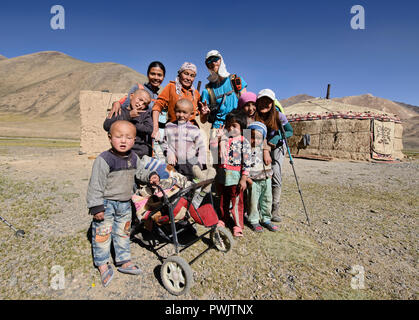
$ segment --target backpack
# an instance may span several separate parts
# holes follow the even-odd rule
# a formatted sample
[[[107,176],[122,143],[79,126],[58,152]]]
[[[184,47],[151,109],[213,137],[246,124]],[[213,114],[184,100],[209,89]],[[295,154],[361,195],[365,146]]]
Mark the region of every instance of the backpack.
[[[215,93],[211,85],[211,83],[206,84],[205,88],[207,89],[209,96],[209,104],[210,114],[208,120],[211,123],[215,122],[216,115],[220,106],[224,103],[227,96],[229,96],[234,93],[236,94],[237,98],[239,98],[242,87],[241,78],[235,74],[233,74],[229,76],[229,78],[231,83],[231,87],[234,89],[228,92],[218,96],[215,96]],[[217,99],[219,99],[222,98],[222,100],[220,104],[217,103]]]

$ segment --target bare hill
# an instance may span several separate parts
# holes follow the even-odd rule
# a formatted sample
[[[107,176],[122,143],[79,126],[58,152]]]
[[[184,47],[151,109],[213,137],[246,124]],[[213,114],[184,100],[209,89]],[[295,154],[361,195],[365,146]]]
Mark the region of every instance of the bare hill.
[[[80,90],[94,90],[98,91],[107,90],[111,92],[126,92],[135,83],[139,82],[143,83],[147,77],[125,66],[114,63],[91,63],[79,60],[62,53],[53,51],[35,53],[13,58],[0,60],[0,136],[14,136],[60,138],[79,139],[80,133],[79,97]]]
[[[351,96],[340,98],[333,98],[333,100],[344,103],[349,104],[367,107],[380,110],[390,114],[395,114],[399,116],[401,120],[408,119],[416,115],[411,109],[406,108],[399,104],[387,99],[376,97],[370,94],[364,94],[357,96]]]
[[[315,97],[305,94],[298,94],[300,95],[293,96],[289,98],[280,100],[279,101],[283,107],[287,107],[300,102],[307,100],[313,99]]]
[[[8,59],[6,57],[0,54],[0,61],[3,60]]]
[[[90,63],[78,60],[60,52],[46,51],[0,61],[0,112],[15,112],[27,114],[34,116],[60,116],[69,117],[78,116],[79,110],[78,98],[80,90],[108,90],[112,92],[125,92],[133,83],[146,81],[145,76],[125,66],[114,63]]]

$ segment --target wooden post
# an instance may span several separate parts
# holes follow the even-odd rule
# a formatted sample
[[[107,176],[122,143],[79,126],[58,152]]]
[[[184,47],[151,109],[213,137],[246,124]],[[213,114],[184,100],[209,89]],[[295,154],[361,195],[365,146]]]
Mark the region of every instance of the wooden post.
[[[328,84],[327,91],[326,99],[330,99],[330,86],[332,85]]]

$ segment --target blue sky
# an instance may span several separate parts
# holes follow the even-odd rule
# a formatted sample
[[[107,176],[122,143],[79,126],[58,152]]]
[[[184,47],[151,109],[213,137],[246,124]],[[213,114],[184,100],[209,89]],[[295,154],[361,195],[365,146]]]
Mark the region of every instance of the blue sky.
[[[199,69],[196,82],[200,80],[205,84],[208,73],[204,63],[205,53],[212,49],[218,49],[224,57],[228,71],[242,76],[247,81],[249,90],[256,92],[264,88],[272,88],[281,99],[302,93],[325,97],[327,84],[331,83],[331,96],[338,97],[370,93],[376,96],[412,104],[419,105],[419,1],[354,0],[284,1],[247,0],[177,1],[68,1],[64,0],[44,1],[17,1],[1,0],[0,5],[0,54],[9,58],[40,51],[53,50],[60,51],[79,59],[91,62],[117,62],[128,66],[145,75],[148,64],[154,60],[161,60],[166,66],[167,74],[164,84],[175,78],[177,70],[185,60],[195,63]],[[61,4],[65,10],[65,30],[52,30],[50,26],[51,15],[50,10],[54,4]],[[353,30],[349,24],[353,16],[350,11],[353,5],[362,5],[365,10],[365,30]]]

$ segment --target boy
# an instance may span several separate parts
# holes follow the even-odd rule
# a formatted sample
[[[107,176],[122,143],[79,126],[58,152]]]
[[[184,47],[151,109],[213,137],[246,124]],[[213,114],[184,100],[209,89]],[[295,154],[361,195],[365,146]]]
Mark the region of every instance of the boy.
[[[112,148],[100,154],[94,161],[87,192],[87,205],[89,213],[93,215],[92,230],[92,247],[94,264],[99,269],[101,276],[101,281],[104,287],[108,286],[113,277],[113,268],[109,265],[111,240],[115,250],[115,259],[118,270],[123,273],[137,275],[141,272],[139,268],[131,262],[130,245],[131,207],[131,198],[136,177],[140,182],[159,183],[160,178],[165,179],[169,177],[165,164],[147,156],[140,158],[131,150],[134,145],[136,130],[135,126],[128,121],[118,120],[113,123],[108,134]]]
[[[193,114],[194,110],[193,104],[190,100],[182,98],[175,103],[175,111],[176,121],[167,123],[165,128],[164,139],[164,144],[167,154],[167,163],[171,165],[180,173],[185,176],[191,181],[195,178],[193,167],[197,169],[206,169],[206,148],[200,129],[189,120]]]
[[[273,172],[270,164],[266,165],[263,160],[263,151],[264,139],[266,139],[267,129],[263,123],[255,121],[251,123],[248,127],[251,131],[251,141],[252,152],[250,156],[251,164],[249,171],[249,177],[247,178],[249,197],[249,211],[248,220],[253,231],[258,232],[262,232],[263,230],[262,226],[273,232],[278,231],[278,227],[272,224],[271,220],[272,192],[272,182],[271,180]]]
[[[151,101],[151,96],[146,90],[137,88],[137,90],[130,94],[130,104],[129,108],[121,108],[121,115],[114,114],[111,119],[107,118],[104,122],[103,126],[105,130],[109,132],[111,125],[118,120],[127,120],[134,124],[136,128],[136,137],[134,145],[132,149],[137,155],[141,157],[145,155],[152,156],[151,139],[151,134],[153,130],[153,124],[151,114],[151,110],[147,109]]]

